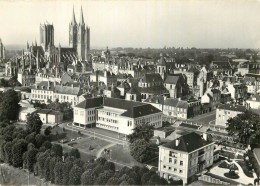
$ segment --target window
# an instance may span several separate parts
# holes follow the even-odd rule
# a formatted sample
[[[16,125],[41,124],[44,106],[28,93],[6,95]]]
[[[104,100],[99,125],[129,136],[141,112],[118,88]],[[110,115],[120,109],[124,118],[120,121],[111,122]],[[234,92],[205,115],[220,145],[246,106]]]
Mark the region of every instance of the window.
[[[173,168],[169,167],[167,168],[170,170]]]
[[[183,161],[180,161],[180,165],[183,166]]]
[[[174,159],[174,164],[177,164],[177,159]]]
[[[181,170],[179,170],[179,173],[183,173],[183,171]]]
[[[164,164],[163,166],[164,170],[166,167]]]
[[[173,162],[172,161],[172,158],[169,158],[169,163]]]

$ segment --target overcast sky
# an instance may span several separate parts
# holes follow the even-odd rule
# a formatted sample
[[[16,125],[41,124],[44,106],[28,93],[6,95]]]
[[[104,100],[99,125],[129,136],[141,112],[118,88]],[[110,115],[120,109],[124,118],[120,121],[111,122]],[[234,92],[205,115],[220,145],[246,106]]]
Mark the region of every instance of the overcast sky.
[[[25,44],[28,40],[30,43],[36,39],[39,44],[39,24],[47,21],[54,24],[55,36],[55,44],[61,43],[62,46],[68,46],[69,38],[69,23],[72,17],[72,7],[74,6],[77,21],[79,21],[80,9],[82,4],[85,21],[91,30],[91,47],[149,47],[154,48],[165,47],[186,47],[209,48],[260,48],[260,1],[256,0],[170,0],[156,0],[110,1],[104,1],[100,0],[92,1],[67,1],[63,0],[51,1],[25,1],[12,0],[0,2],[0,37],[5,45],[16,44]]]

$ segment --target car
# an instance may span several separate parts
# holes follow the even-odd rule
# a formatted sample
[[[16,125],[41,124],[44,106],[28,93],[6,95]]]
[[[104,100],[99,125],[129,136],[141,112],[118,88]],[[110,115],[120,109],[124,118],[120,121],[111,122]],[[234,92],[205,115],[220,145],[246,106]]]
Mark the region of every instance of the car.
[[[77,137],[78,140],[82,138],[81,137]]]
[[[75,139],[71,139],[71,141],[75,141]]]
[[[66,139],[62,139],[61,141],[60,139],[60,143],[66,143],[70,140]]]

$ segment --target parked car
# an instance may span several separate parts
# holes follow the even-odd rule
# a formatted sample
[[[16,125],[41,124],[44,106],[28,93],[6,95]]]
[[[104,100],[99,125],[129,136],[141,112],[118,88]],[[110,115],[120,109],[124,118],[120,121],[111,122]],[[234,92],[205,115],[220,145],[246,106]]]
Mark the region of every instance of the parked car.
[[[75,139],[71,139],[71,141],[75,141]]]

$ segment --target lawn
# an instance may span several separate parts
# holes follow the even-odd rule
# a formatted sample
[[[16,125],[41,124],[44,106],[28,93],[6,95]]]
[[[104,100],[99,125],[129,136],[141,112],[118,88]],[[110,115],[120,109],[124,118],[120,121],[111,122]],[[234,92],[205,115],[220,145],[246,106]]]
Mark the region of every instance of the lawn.
[[[0,177],[0,184],[5,185],[27,185],[28,183],[28,172],[22,169],[16,168],[13,167],[6,164],[0,164],[0,168],[3,175],[4,175],[4,179],[1,174]],[[32,185],[48,185],[42,181],[39,177],[35,176],[31,173],[29,178],[29,184]]]
[[[62,139],[66,137],[67,139],[72,140],[70,139],[75,139],[75,140],[79,137],[84,138],[88,137],[88,136],[84,134],[80,134],[77,132],[65,129],[66,130],[62,130],[64,129],[58,126],[57,126],[55,127],[51,130],[52,141],[54,141]],[[58,139],[55,137],[58,136]]]
[[[224,162],[220,163],[218,167],[228,169],[232,168],[233,170],[238,170],[238,167],[235,165],[232,166],[234,167],[231,167],[232,163],[230,164],[229,165],[226,161],[222,161]]]
[[[84,152],[80,151],[80,156],[81,160],[85,161],[84,162],[88,161],[92,159],[95,159],[96,157]],[[66,153],[66,152],[70,152],[72,148],[64,145],[63,148],[63,152]]]
[[[94,139],[94,137],[87,137],[89,138],[85,138],[78,140],[74,141],[71,146],[75,148],[77,148],[81,150],[86,153],[93,155],[91,156],[96,156],[98,151],[105,146],[111,143],[104,140],[97,138]],[[69,146],[72,143],[68,143]]]
[[[129,166],[143,166],[142,164],[138,162],[130,155],[130,151],[128,146],[125,146],[117,144],[114,146],[109,148],[111,151],[112,149],[111,156],[111,160],[115,162]]]
[[[253,174],[249,169],[245,162],[243,161],[236,161],[241,167],[242,168],[245,175],[249,177],[253,178]]]

